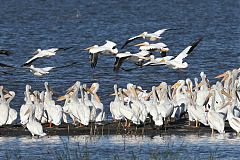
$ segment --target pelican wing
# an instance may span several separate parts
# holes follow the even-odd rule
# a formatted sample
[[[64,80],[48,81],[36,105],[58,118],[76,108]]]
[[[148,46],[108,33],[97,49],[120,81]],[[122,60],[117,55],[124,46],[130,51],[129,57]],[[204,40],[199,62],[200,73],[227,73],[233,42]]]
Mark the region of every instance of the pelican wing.
[[[124,60],[132,56],[130,55],[126,55],[128,56],[117,57],[116,55],[116,59],[114,65],[114,71],[118,71],[120,68]]]
[[[0,63],[0,67],[7,68],[16,68],[12,66],[6,64]]]
[[[45,72],[49,72],[51,70],[55,68],[56,67],[45,67],[40,69]]]
[[[73,48],[74,47],[66,47],[64,48],[55,48],[47,49],[46,51],[54,53],[54,52],[61,51],[65,51],[65,50]]]
[[[158,37],[166,31],[170,29],[161,29],[153,33],[154,35],[158,36]]]
[[[183,50],[178,56],[174,58],[175,61],[182,62],[182,60],[188,56],[199,43],[202,39],[203,38],[200,38],[194,42]]]
[[[132,41],[134,41],[134,40],[142,38],[142,36],[140,35],[136,36],[133,37],[128,39],[121,48],[122,49],[129,43]]]

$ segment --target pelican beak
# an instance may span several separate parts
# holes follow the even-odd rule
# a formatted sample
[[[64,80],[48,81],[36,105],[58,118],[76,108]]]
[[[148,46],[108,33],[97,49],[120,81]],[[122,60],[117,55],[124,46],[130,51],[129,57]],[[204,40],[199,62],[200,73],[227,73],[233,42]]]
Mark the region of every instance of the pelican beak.
[[[214,78],[221,78],[226,76],[227,74],[228,76],[227,72],[224,73],[219,75]]]
[[[83,49],[87,51],[93,48],[95,47],[93,46]]]
[[[95,91],[95,87],[90,87],[92,88],[86,89],[87,91],[87,93],[94,94],[93,91],[94,89]]]
[[[197,88],[198,88],[204,85],[203,84],[201,81],[199,84],[198,82]]]
[[[117,96],[115,95],[117,94],[114,93],[110,94],[110,96]]]
[[[163,59],[159,62],[163,63],[167,61],[166,60]]]
[[[99,103],[101,103],[100,98],[97,94],[94,94],[96,99]]]
[[[28,114],[29,112],[30,114],[30,108],[28,108],[24,115],[24,116]]]
[[[181,85],[179,84],[181,83],[177,82],[170,88],[175,89]]]
[[[229,94],[223,90],[221,90],[221,93],[230,99],[233,98],[229,95],[231,94]]]
[[[135,46],[146,46],[146,44],[144,43],[140,43],[138,44],[133,45]]]
[[[224,77],[221,81],[222,82],[226,80],[229,76],[230,75],[226,73]]]
[[[61,96],[56,100],[58,101],[62,101],[66,100],[66,97],[65,96]]]

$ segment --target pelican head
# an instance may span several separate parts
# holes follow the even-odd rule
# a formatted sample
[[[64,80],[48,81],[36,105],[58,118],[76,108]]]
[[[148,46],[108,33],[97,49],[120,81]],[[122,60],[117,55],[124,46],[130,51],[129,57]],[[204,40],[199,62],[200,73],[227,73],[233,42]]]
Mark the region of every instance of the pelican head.
[[[161,48],[161,52],[169,52],[170,50],[170,49],[166,47],[167,48]]]
[[[185,81],[183,80],[178,80],[171,88],[175,89],[179,87],[180,85],[185,83]]]
[[[93,93],[96,93],[98,91],[99,87],[99,83],[93,83],[90,88],[89,91]]]

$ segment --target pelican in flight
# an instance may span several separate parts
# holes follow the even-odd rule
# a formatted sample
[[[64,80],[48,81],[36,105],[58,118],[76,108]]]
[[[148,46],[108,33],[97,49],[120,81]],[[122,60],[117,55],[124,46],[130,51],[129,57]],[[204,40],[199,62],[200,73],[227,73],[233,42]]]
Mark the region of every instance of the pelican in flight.
[[[144,42],[142,43],[136,44],[133,46],[140,46],[139,50],[141,51],[145,51],[143,50],[147,51],[162,52],[167,52],[169,51],[169,47],[168,49],[166,44],[161,42],[159,43],[151,44],[148,42]]]
[[[175,57],[171,56],[166,56],[165,58],[156,60],[157,59],[150,59],[150,62],[145,63],[147,64],[143,64],[143,66],[150,65],[165,65],[173,69],[177,69],[186,68],[188,67],[188,63],[187,62],[183,62],[183,59],[187,57],[199,43],[202,39],[203,38],[198,38],[197,40],[190,45],[188,46],[180,53]]]
[[[38,68],[33,65],[32,64],[29,68],[31,73],[32,71],[33,75],[38,76],[42,76],[46,74],[49,74],[52,69],[54,69],[68,67],[76,63],[77,62],[73,62],[73,63],[67,65],[56,67],[48,67]]]
[[[30,64],[40,58],[46,57],[50,57],[56,55],[56,53],[59,51],[63,51],[71,48],[73,47],[70,47],[66,48],[53,48],[44,50],[38,49],[32,54],[36,54],[34,56],[24,63],[24,66],[26,66]]]
[[[116,47],[116,43],[112,42],[113,41],[106,40],[106,43],[104,45],[100,46],[96,45],[86,48],[85,50],[89,52],[90,56],[90,61],[92,69],[93,68],[95,68],[97,64],[98,56],[99,54],[106,55],[116,55],[118,53],[118,49]]]
[[[118,71],[120,68],[124,60],[128,59],[128,60],[138,63],[144,62],[142,61],[150,59],[147,57],[151,54],[150,53],[149,51],[142,51],[135,54],[131,54],[130,52],[121,53],[118,53],[116,56],[116,60],[114,64],[114,71]]]
[[[144,38],[142,39],[147,39],[151,41],[155,41],[160,39],[163,38],[159,36],[165,32],[165,31],[170,30],[174,30],[172,29],[161,29],[157,31],[152,33],[144,32],[136,36],[129,38],[122,47],[122,49],[129,43],[132,41],[136,40],[137,39]]]

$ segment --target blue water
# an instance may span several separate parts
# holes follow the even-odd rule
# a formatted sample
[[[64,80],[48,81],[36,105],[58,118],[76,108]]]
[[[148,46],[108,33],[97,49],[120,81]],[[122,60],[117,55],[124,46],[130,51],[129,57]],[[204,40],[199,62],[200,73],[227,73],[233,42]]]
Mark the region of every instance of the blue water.
[[[0,62],[18,67],[20,69],[0,69],[0,71],[7,71],[12,75],[6,75],[0,74],[0,84],[5,86],[8,89],[16,92],[16,97],[11,105],[18,110],[23,103],[23,94],[26,84],[30,84],[34,90],[44,90],[43,83],[47,80],[58,94],[63,94],[66,89],[78,80],[89,85],[94,82],[100,82],[100,87],[99,94],[105,106],[105,111],[109,114],[109,103],[113,98],[108,95],[113,92],[113,86],[116,82],[120,87],[125,87],[127,83],[131,82],[141,86],[145,89],[150,89],[152,85],[158,85],[161,81],[165,81],[170,84],[180,79],[199,77],[201,71],[205,72],[212,83],[216,81],[215,76],[227,70],[239,67],[240,53],[239,45],[240,43],[240,1],[234,1],[224,0],[220,1],[214,0],[191,1],[185,0],[132,1],[124,0],[120,1],[110,0],[87,1],[83,0],[79,1],[75,0],[69,1],[31,0],[20,1],[14,0],[2,1],[0,7],[0,49],[9,49],[15,53],[10,57],[0,56]],[[201,35],[204,39],[194,51],[186,60],[189,64],[188,69],[177,71],[160,66],[143,68],[129,72],[121,71],[117,73],[113,72],[113,64],[115,60],[113,57],[108,57],[100,56],[97,68],[93,69],[90,67],[88,55],[83,49],[96,44],[104,44],[106,40],[111,40],[117,43],[119,49],[129,37],[134,36],[145,31],[152,32],[164,28],[175,28],[179,29],[164,33],[162,41],[168,45],[170,49],[169,55],[175,55]],[[71,49],[60,53],[54,57],[38,60],[34,63],[36,67],[59,66],[77,61],[77,65],[67,68],[54,71],[49,74],[42,77],[35,77],[26,69],[20,67],[32,54],[37,48],[47,49],[53,47],[74,47]],[[21,142],[21,139],[16,138],[12,138],[14,143],[22,146],[23,152],[26,152],[28,147],[36,144],[30,138],[29,143]],[[221,150],[221,145],[226,144],[226,141],[214,141],[213,145],[209,145],[207,138],[198,149],[205,153],[205,146],[218,146]],[[52,144],[44,140],[36,140],[42,150],[45,149],[45,144],[49,144],[53,148]],[[231,153],[238,153],[238,150],[231,150],[229,149],[225,152],[220,152],[222,156],[229,154],[235,156]],[[128,48],[121,51],[127,51],[136,52],[138,48]],[[125,62],[124,67],[129,68],[134,67],[131,63]],[[237,144],[232,144],[228,141],[229,145],[223,146],[232,148]],[[39,150],[33,150],[34,155],[40,155]],[[94,150],[94,143],[90,143],[90,150]],[[195,144],[199,146],[196,142],[189,142],[190,146]],[[164,144],[171,143],[171,140],[167,140]],[[181,143],[181,140],[176,139],[177,144]],[[2,141],[0,146],[4,146]],[[162,143],[157,140],[156,143]],[[132,146],[138,146],[137,143]],[[239,149],[239,143],[237,145]]]

